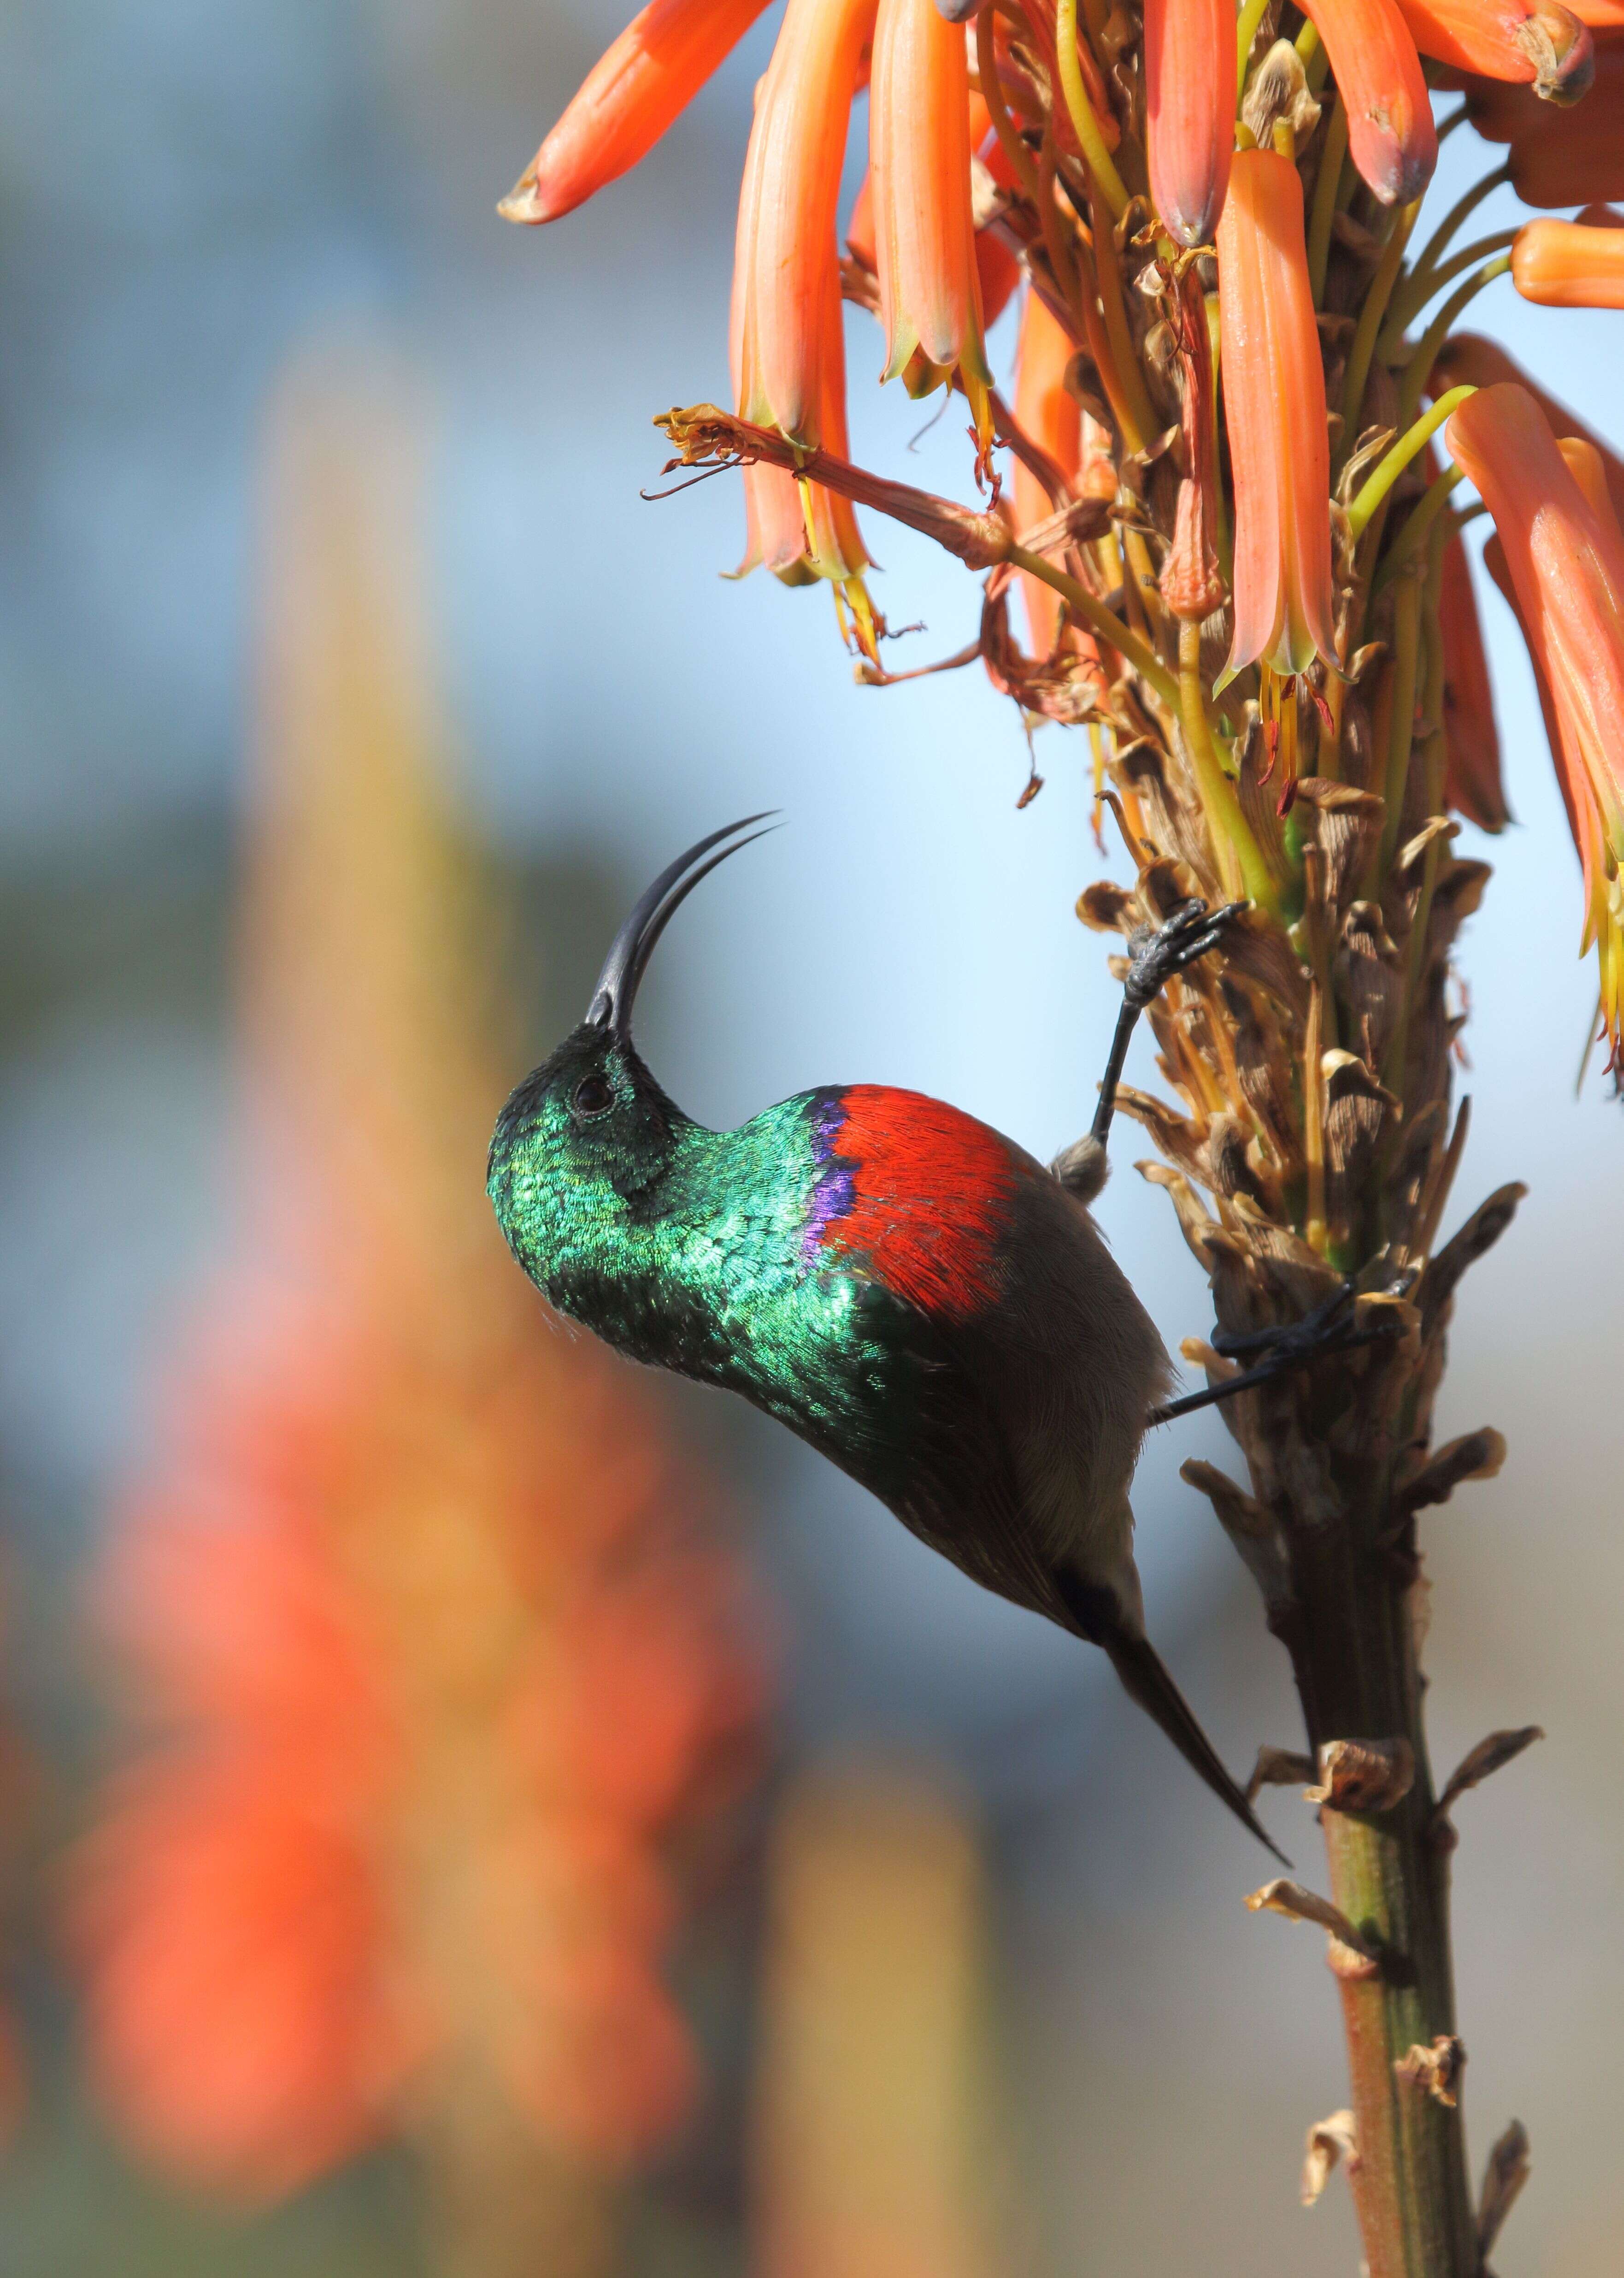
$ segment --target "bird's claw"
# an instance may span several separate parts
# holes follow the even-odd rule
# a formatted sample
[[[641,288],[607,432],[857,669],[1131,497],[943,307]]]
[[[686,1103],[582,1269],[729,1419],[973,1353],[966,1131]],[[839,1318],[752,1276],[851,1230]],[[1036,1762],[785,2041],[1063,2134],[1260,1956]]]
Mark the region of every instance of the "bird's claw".
[[[1140,928],[1128,938],[1128,968],[1125,994],[1133,1010],[1141,1011],[1155,1000],[1168,979],[1183,971],[1220,943],[1240,913],[1249,906],[1239,901],[1211,911],[1203,900],[1193,898],[1178,905],[1159,926]]]
[[[1356,1302],[1361,1294],[1376,1294],[1393,1300],[1406,1296],[1415,1278],[1413,1271],[1403,1274],[1380,1293],[1361,1293],[1353,1280],[1344,1280],[1330,1296],[1300,1319],[1248,1333],[1214,1332],[1213,1349],[1227,1359],[1261,1354],[1270,1376],[1330,1353],[1358,1349],[1391,1334],[1400,1326],[1397,1316],[1388,1306],[1359,1308]]]

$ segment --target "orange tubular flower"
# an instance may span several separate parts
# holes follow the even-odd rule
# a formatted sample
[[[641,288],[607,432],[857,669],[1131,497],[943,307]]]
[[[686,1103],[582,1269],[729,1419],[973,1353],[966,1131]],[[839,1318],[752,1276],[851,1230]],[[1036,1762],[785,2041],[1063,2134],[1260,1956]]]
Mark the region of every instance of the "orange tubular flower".
[[[1524,226],[1518,233],[1512,250],[1512,275],[1516,289],[1525,299],[1549,307],[1624,308],[1624,228],[1612,226],[1585,226],[1574,222],[1544,219]]]
[[[1553,753],[1584,870],[1586,920],[1583,946],[1599,949],[1603,1016],[1617,1064],[1624,1020],[1624,884],[1618,867],[1624,850],[1624,536],[1613,512],[1600,462],[1582,442],[1559,447],[1533,397],[1513,385],[1480,390],[1452,415],[1446,430],[1447,447],[1479,491],[1493,517],[1518,608],[1556,730]]]
[[[921,395],[957,378],[971,405],[983,460],[992,443],[991,378],[983,347],[983,317],[972,216],[967,58],[963,28],[948,23],[932,0],[880,0],[874,30],[870,96],[870,156],[874,203],[881,323],[886,339],[885,380],[901,376],[911,394]]]
[[[766,4],[766,0],[652,0],[602,57],[499,210],[509,220],[536,225],[557,219],[639,163],[735,47]]]
[[[1498,80],[1534,84],[1544,101],[1576,103],[1592,84],[1595,62],[1593,40],[1581,14],[1554,0],[1399,0],[1400,9],[1421,54],[1457,68]]]
[[[1462,383],[1480,389],[1507,383],[1523,387],[1536,401],[1554,434],[1583,439],[1597,452],[1615,516],[1624,524],[1624,463],[1567,408],[1540,389],[1498,343],[1481,335],[1461,333],[1450,336],[1434,370],[1434,384],[1437,393]]]
[[[1466,549],[1458,533],[1443,549],[1439,616],[1445,664],[1444,723],[1447,750],[1445,805],[1491,834],[1499,832],[1510,818],[1502,783],[1500,750],[1483,642]]]
[[[1116,485],[1107,438],[1064,386],[1064,372],[1075,352],[1074,344],[1037,294],[1029,289],[1022,310],[1016,383],[1015,417],[1023,432],[1051,459],[1076,496],[1115,496]],[[1052,655],[1061,631],[1062,610],[1058,595],[1043,582],[1022,572],[1019,581],[1032,654],[1041,661]],[[1023,462],[1017,461],[1013,481],[1017,531],[1026,531],[1048,519],[1054,510],[1048,490]],[[1071,638],[1079,653],[1099,664],[1098,647],[1089,636],[1074,629]]]
[[[1234,9],[1226,0],[1147,0],[1144,19],[1148,157],[1152,195],[1159,217],[1186,248],[1210,242],[1224,205],[1230,175],[1237,96],[1237,59]]]
[[[1225,678],[1261,658],[1283,675],[1304,670],[1317,654],[1336,663],[1331,588],[1329,447],[1323,373],[1306,256],[1301,184],[1295,165],[1273,151],[1237,152],[1217,238],[1221,327],[1220,367],[1235,494],[1233,640]]]
[[[1594,34],[1594,76],[1590,93],[1571,112],[1540,101],[1531,88],[1476,77],[1466,85],[1468,114],[1474,127],[1487,141],[1508,144],[1513,184],[1522,203],[1537,207],[1565,207],[1624,197],[1624,29],[1598,28]],[[1595,8],[1588,1],[1577,11],[1587,23],[1598,22]],[[1613,21],[1624,25],[1624,13]]]
[[[844,357],[835,226],[836,204],[850,106],[873,15],[873,0],[789,0],[772,60],[759,87],[741,191],[729,345],[740,415],[796,440],[846,454]],[[777,470],[756,467],[745,476],[748,545],[741,571],[762,562],[789,584],[829,578],[852,614],[859,643],[873,653],[873,614],[859,575],[867,560],[850,504]]]
[[[1407,205],[1419,196],[1436,169],[1437,145],[1430,98],[1414,36],[1395,0],[1314,0],[1307,11],[1324,45],[1348,114],[1349,151],[1361,175],[1379,199],[1390,204]]]

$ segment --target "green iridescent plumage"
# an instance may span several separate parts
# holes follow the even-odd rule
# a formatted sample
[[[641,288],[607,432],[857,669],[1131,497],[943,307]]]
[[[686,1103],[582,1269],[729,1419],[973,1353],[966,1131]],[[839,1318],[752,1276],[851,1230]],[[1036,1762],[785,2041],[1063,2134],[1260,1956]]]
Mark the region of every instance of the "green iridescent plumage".
[[[888,1501],[896,1494],[908,1463],[911,1421],[922,1361],[911,1349],[919,1329],[878,1285],[834,1264],[808,1264],[805,1237],[823,1166],[814,1148],[815,1119],[825,1093],[806,1093],[770,1108],[735,1132],[713,1132],[688,1119],[661,1090],[628,1041],[605,1050],[601,1032],[587,1028],[575,1033],[507,1103],[492,1142],[488,1187],[499,1223],[517,1259],[553,1305],[634,1357],[740,1394],[803,1434]],[[614,1087],[615,1128],[590,1148],[568,1103],[589,1066]]]

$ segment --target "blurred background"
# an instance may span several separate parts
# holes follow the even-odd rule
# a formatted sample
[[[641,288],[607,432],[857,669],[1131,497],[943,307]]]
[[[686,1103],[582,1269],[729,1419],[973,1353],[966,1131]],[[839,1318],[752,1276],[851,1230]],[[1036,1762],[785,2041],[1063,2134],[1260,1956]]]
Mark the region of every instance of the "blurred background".
[[[974,674],[856,691],[824,595],[722,579],[743,547],[741,501],[725,478],[656,505],[656,409],[723,394],[733,203],[770,15],[639,172],[545,234],[504,227],[492,208],[623,13],[613,0],[66,0],[0,11],[0,2274],[459,2274],[459,2278],[1089,2278],[1109,2272],[1347,2272],[1358,2252],[1339,2181],[1310,2213],[1296,2203],[1304,2129],[1344,2100],[1340,2036],[1317,1937],[1240,1907],[1262,1862],[1079,1648],[964,1583],[841,1479],[743,1408],[645,1379],[545,1328],[484,1212],[482,1150],[499,1099],[581,1011],[613,923],[655,868],[720,821],[781,805],[790,824],[685,908],[645,992],[644,1049],[690,1112],[724,1124],[810,1082],[884,1079],[947,1096],[1047,1156],[1083,1128],[1116,1005],[1102,954],[1071,913],[1091,876],[1086,739],[1039,735],[1035,800],[1019,720]],[[1505,1472],[1430,1517],[1432,1731],[1440,1771],[1491,1727],[1540,1721],[1548,1741],[1460,1809],[1459,1964],[1475,2159],[1513,2114],[1530,2129],[1536,2175],[1496,2258],[1504,2278],[1613,2272],[1624,2203],[1615,2144],[1624,1889],[1617,1357],[1624,1331],[1624,1127],[1596,1071],[1574,1092],[1594,981],[1577,959],[1578,884],[1520,640],[1481,580],[1516,826],[1464,948],[1474,1128],[1455,1209],[1520,1176],[1530,1200],[1463,1295],[1439,1433],[1494,1423],[1511,1442]],[[1297,1736],[1285,1663],[1178,1461],[1225,1449],[1222,1426],[1191,1421],[1148,1449],[1134,1494],[1154,1630],[1230,1762]],[[1526,310],[1501,286],[1475,318],[1604,432],[1617,401],[1618,318]],[[1132,1176],[1128,1138],[1102,1218],[1170,1344],[1208,1326],[1204,1289],[1162,1197]],[[871,386],[877,338],[850,320],[855,455],[962,493],[961,440]],[[875,594],[921,663],[969,637],[972,581],[890,526]],[[1491,162],[1464,132],[1445,145],[1437,205]],[[1266,1808],[1312,1879],[1313,1826],[1292,1793]]]

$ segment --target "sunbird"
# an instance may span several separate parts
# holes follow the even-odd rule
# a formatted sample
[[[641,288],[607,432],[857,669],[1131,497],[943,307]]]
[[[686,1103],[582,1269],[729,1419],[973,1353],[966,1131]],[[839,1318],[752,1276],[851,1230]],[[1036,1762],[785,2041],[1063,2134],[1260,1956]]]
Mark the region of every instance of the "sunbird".
[[[975,1581],[1104,1649],[1124,1686],[1224,1802],[1266,1844],[1264,1831],[1147,1637],[1128,1489],[1148,1424],[1215,1396],[1205,1392],[1163,1409],[1172,1372],[1159,1334],[1088,1212],[1107,1173],[1106,1136],[1132,1023],[1167,979],[1216,945],[1239,910],[1188,903],[1131,941],[1128,984],[1092,1132],[1048,1168],[990,1127],[933,1097],[873,1084],[819,1086],[766,1109],[736,1131],[712,1132],[681,1112],[643,1062],[629,1033],[634,1001],[655,946],[679,905],[721,860],[762,835],[758,814],[704,837],[654,880],[615,935],[585,1019],[510,1095],[490,1149],[488,1192],[513,1255],[551,1305],[632,1358],[741,1394],[820,1451]],[[1270,1361],[1216,1391],[1275,1372]]]

